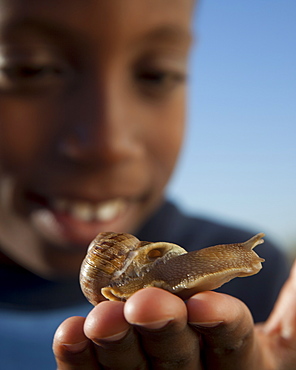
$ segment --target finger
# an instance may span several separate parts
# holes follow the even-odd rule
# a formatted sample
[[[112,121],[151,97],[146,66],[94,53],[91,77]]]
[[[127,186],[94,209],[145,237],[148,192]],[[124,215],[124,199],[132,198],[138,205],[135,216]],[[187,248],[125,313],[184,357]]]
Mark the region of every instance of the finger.
[[[284,285],[280,293],[279,297],[273,310],[269,318],[264,326],[264,330],[267,335],[276,334],[280,335],[283,339],[288,340],[296,339],[296,260],[292,267],[289,278]]]
[[[124,302],[104,301],[99,304],[91,311],[86,320],[84,326],[84,330],[87,337],[97,344],[95,347],[96,354],[99,362],[104,368],[117,369],[123,370],[142,369],[146,367],[146,360],[139,343],[137,335],[129,324],[125,319],[123,314]]]
[[[281,290],[279,297],[271,314],[266,323],[257,326],[257,335],[260,341],[262,342],[263,354],[269,367],[266,368],[281,370],[294,370],[296,362],[296,261],[295,261],[288,279]]]
[[[59,370],[86,370],[84,369],[92,370],[99,369],[93,350],[93,344],[85,335],[83,329],[85,318],[81,317],[70,317],[60,325],[55,334],[53,344],[53,349],[57,364]]]
[[[180,298],[166,291],[156,288],[146,288],[135,293],[126,303],[124,309],[124,314],[127,321],[131,324],[135,326],[141,337],[141,342],[146,354],[149,358],[151,368],[156,369],[200,369],[199,364],[199,337],[187,324],[187,311],[186,306]]]
[[[235,370],[240,369],[240,370],[258,368],[253,366],[258,357],[257,348],[255,345],[253,325],[253,319],[247,307],[240,300],[224,294],[212,292],[204,292],[195,295],[189,299],[187,303],[188,313],[188,321],[202,334],[201,343],[203,354],[203,360],[206,368],[218,370],[219,369]]]

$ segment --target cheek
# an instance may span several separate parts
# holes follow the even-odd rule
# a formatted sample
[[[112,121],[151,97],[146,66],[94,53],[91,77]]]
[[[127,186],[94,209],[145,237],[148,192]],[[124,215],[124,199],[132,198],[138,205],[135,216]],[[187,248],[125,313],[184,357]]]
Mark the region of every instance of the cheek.
[[[155,169],[159,170],[158,176],[167,180],[173,170],[181,148],[183,140],[185,124],[185,98],[176,100],[169,106],[164,106],[163,109],[159,109],[158,120],[154,127],[153,134],[150,138],[150,148],[149,152],[154,162]]]
[[[0,103],[0,162],[0,168],[5,171],[13,171],[18,170],[23,172],[24,170],[28,171],[35,166],[36,161],[42,158],[49,144],[50,133],[49,128],[53,126],[46,124],[46,121],[52,120],[48,115],[49,110],[42,104],[30,104],[28,101],[20,102],[15,99],[11,100],[7,99],[2,99]]]

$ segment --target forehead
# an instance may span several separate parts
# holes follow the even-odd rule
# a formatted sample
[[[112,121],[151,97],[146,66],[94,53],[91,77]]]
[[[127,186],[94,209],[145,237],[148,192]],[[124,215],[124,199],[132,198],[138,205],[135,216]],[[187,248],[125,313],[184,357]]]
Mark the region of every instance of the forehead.
[[[162,37],[186,37],[190,34],[191,20],[194,2],[193,0],[94,0],[44,0],[40,1],[32,0],[0,0],[0,36],[12,30],[45,30],[58,32],[59,29],[85,40],[95,39],[103,42],[111,34],[115,40],[125,37],[140,37],[145,35],[149,32],[153,34],[155,38]]]

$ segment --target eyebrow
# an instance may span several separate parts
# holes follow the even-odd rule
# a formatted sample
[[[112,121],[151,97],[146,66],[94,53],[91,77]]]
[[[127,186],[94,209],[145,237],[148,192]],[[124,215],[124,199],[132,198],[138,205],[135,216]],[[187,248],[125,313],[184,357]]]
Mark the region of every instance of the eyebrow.
[[[72,44],[74,39],[76,44],[79,42],[81,46],[86,46],[84,36],[74,30],[69,30],[60,23],[42,21],[30,17],[22,19],[18,19],[3,25],[3,31],[8,33],[13,32],[36,31],[41,36],[47,37],[52,40],[59,40],[64,43]],[[156,43],[167,42],[185,45],[185,47],[190,47],[193,40],[193,36],[191,30],[175,24],[167,24],[156,27],[140,37],[139,42]]]
[[[181,42],[190,44],[192,41],[193,37],[191,31],[175,25],[165,25],[167,26],[162,26],[148,33],[144,39],[146,38],[147,41],[162,41]]]
[[[27,32],[35,32],[42,37],[43,36],[47,37],[51,39],[57,39],[61,40],[66,39],[68,42],[76,38],[79,39],[79,35],[77,34],[73,35],[73,31],[69,32],[62,24],[53,22],[47,22],[44,20],[40,21],[40,20],[28,17],[28,18],[12,20],[8,22],[3,24],[2,29],[3,34],[15,34]]]

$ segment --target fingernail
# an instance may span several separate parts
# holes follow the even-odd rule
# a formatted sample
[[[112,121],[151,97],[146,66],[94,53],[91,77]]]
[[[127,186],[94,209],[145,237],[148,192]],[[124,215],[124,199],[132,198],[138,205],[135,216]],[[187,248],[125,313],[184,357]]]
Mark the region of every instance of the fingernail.
[[[291,340],[294,336],[294,331],[292,325],[291,326],[283,325],[281,332],[281,335],[283,339],[287,340]]]
[[[101,338],[98,340],[97,341],[98,343],[102,341],[109,342],[117,341],[125,337],[125,336],[129,330],[129,328],[123,331],[112,335],[107,337]]]
[[[73,343],[69,344],[64,343],[62,344],[68,351],[73,353],[77,353],[81,352],[87,348],[89,341],[87,340],[77,343]]]
[[[196,327],[207,328],[213,328],[218,326],[222,323],[223,323],[222,319],[221,321],[202,322],[190,322],[189,324]]]
[[[170,323],[173,319],[174,318],[170,318],[168,319],[151,322],[144,323],[140,322],[136,322],[132,323],[132,324],[140,326],[147,329],[160,329],[164,327]]]

